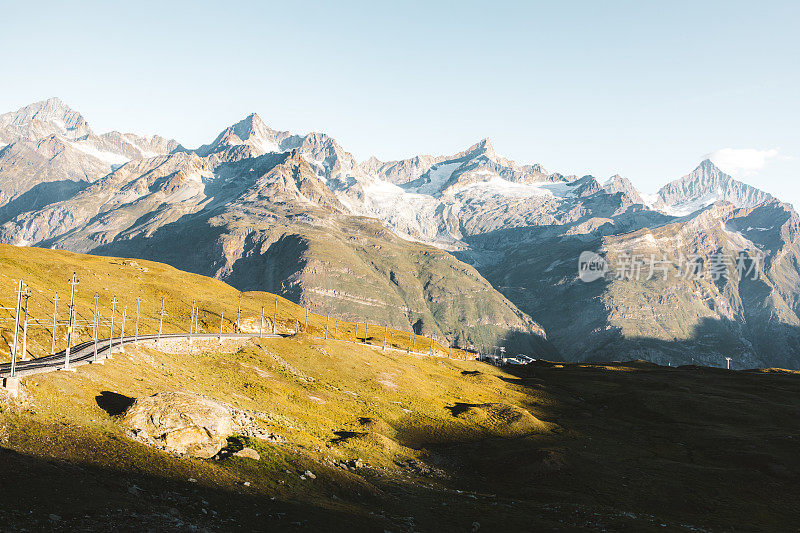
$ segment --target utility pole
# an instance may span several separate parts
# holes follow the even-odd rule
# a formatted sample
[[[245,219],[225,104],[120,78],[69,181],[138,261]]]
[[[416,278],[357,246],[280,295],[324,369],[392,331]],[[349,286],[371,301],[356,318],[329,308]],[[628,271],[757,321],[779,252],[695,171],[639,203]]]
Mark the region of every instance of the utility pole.
[[[389,332],[389,344],[390,348],[393,348],[393,331]]]
[[[99,324],[98,315],[98,301],[99,295],[96,293],[94,297],[94,315],[93,313],[94,321],[93,326],[94,348],[94,361],[97,361],[98,355],[98,328]]]
[[[263,337],[264,316],[264,306],[262,305],[260,318],[259,329],[259,338]]]
[[[729,371],[730,367],[731,357],[725,357],[725,358],[727,362],[727,368]]]
[[[140,301],[140,297],[137,297],[137,306],[136,315],[135,336],[135,341],[138,341],[139,329],[139,319]]]
[[[330,314],[326,315],[325,332],[324,338],[327,340],[328,339],[329,323],[329,315]]]
[[[365,322],[365,331],[364,340],[364,344],[367,344],[368,338],[368,324],[369,323]]]
[[[415,335],[413,331],[410,334],[408,351],[409,355],[413,351],[414,335]]]
[[[224,315],[224,311],[222,311],[220,317],[220,322],[219,339],[221,342],[223,325]]]
[[[110,334],[108,351],[109,357],[113,352],[113,338],[114,330],[115,312],[117,300],[115,295],[112,300],[112,314],[110,326],[111,329]]]
[[[307,333],[308,333],[308,318],[309,312],[308,308],[305,308],[305,313],[304,332]]]
[[[383,351],[387,350],[386,349],[386,344],[387,338],[388,328],[386,325],[384,328],[383,347]]]
[[[74,272],[69,282],[71,286],[71,292],[69,308],[69,316],[67,336],[67,344],[65,354],[64,370],[69,370],[69,361],[72,338],[74,317],[74,304],[75,286],[79,283]]]
[[[163,323],[164,309],[164,298],[162,295],[161,302],[161,307],[159,316],[160,318],[159,323],[159,327],[157,339],[159,342],[162,332]]]
[[[431,339],[430,348],[430,355],[433,356],[434,356],[435,344],[434,337],[432,334],[430,341]]]
[[[335,318],[334,333],[334,340],[338,340],[338,318]]]
[[[278,305],[278,299],[276,296],[274,304],[274,310],[272,328],[272,333],[275,334],[276,332],[277,313]]]
[[[191,334],[195,333],[194,328],[195,320],[195,300],[193,300],[192,303],[192,311],[190,321],[190,329],[189,333]]]
[[[119,345],[121,354],[124,353],[124,343],[125,325],[127,310],[127,305],[125,305],[123,311],[121,329],[120,340]]]
[[[241,303],[242,295],[240,291],[239,296],[237,313],[236,326],[236,333],[238,333],[241,331],[240,327],[240,323]]]
[[[52,337],[51,354],[55,355],[56,340],[57,318],[57,314],[58,294],[56,293],[54,297],[54,303],[53,324]]]
[[[30,290],[26,285],[25,291],[23,295],[24,300],[24,309],[23,332],[23,343],[21,357],[23,361],[28,359],[27,352],[27,339],[28,317],[28,303],[30,296]]]
[[[21,278],[18,283],[17,294],[17,299],[15,315],[15,325],[14,330],[13,345],[11,353],[11,362],[10,377],[15,377],[17,348],[18,342],[19,318],[24,283]]]

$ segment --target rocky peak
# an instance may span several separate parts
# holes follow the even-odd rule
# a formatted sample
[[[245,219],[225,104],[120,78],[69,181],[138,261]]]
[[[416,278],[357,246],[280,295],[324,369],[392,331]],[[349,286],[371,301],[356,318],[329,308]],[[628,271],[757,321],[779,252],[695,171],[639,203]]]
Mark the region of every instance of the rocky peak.
[[[655,207],[668,213],[683,216],[719,200],[724,200],[738,207],[752,207],[760,204],[772,198],[770,194],[739,181],[724,173],[707,158],[689,174],[668,184],[658,191],[659,199]]]
[[[281,139],[287,136],[288,134],[278,132],[268,127],[256,113],[251,113],[245,118],[223,130],[211,144],[202,146],[195,151],[200,155],[205,156],[215,153],[224,152],[228,149],[243,145],[247,145],[258,155],[271,152],[281,152],[280,143]]]
[[[4,131],[3,138],[36,140],[53,133],[57,133],[70,139],[76,139],[92,133],[87,122],[81,114],[73,110],[58,98],[51,98],[46,100],[33,103],[18,110],[0,115],[0,130]]]
[[[469,156],[470,158],[474,158],[482,156],[486,156],[488,159],[493,160],[497,158],[497,155],[489,138],[485,138],[470,147],[459,155],[465,156]]]
[[[630,203],[641,204],[645,203],[639,192],[632,183],[628,179],[616,174],[609,179],[603,186],[603,189],[610,194],[614,194],[621,193]]]

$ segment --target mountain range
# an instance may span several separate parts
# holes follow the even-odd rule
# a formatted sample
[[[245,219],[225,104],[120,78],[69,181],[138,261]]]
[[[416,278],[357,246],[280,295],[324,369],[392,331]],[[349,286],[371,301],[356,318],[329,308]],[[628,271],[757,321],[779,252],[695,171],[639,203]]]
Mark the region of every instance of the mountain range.
[[[800,367],[800,260],[797,212],[769,194],[732,178],[706,160],[685,176],[668,183],[654,195],[643,194],[626,178],[563,175],[536,164],[522,165],[498,155],[487,138],[452,156],[421,155],[399,161],[357,160],[327,134],[274,131],[255,113],[224,129],[212,142],[192,150],[174,140],[116,132],[95,134],[81,114],[54,98],[0,116],[0,242],[155,260],[222,279],[242,290],[260,289],[279,293],[317,311],[373,321],[489,350],[502,345],[511,350],[576,361],[642,358],[664,364],[724,365],[727,356],[739,367]],[[578,275],[578,258],[583,251],[596,252],[610,266],[606,277],[585,283]],[[736,258],[722,276],[708,276],[708,267],[722,258]],[[623,262],[651,275],[616,275]],[[706,275],[687,275],[684,260],[705,271]],[[647,271],[658,258],[660,277]]]

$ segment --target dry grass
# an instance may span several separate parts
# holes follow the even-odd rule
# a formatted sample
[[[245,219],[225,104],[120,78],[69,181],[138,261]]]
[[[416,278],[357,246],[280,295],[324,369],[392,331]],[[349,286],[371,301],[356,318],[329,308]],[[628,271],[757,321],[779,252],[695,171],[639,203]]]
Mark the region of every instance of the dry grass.
[[[366,330],[368,343],[382,347],[386,333],[387,346],[407,350],[411,342],[410,333],[383,328],[379,325],[343,321],[313,313],[307,314],[302,307],[274,294],[256,291],[242,293],[218,280],[181,271],[163,264],[149,261],[92,256],[61,251],[0,245],[0,306],[11,309],[0,309],[0,360],[9,362],[13,333],[16,281],[22,278],[30,288],[28,347],[29,356],[34,358],[51,353],[54,295],[59,297],[56,337],[57,350],[65,349],[70,289],[69,280],[74,271],[79,281],[76,291],[77,340],[91,339],[94,310],[94,295],[98,295],[98,312],[102,319],[100,336],[109,336],[114,296],[117,300],[114,330],[115,336],[121,333],[123,312],[127,306],[125,330],[128,335],[134,333],[137,302],[140,307],[139,333],[154,333],[158,332],[161,301],[163,296],[165,313],[162,328],[164,333],[189,331],[193,300],[198,307],[198,332],[234,331],[241,296],[241,328],[246,331],[257,332],[264,316],[263,332],[270,334],[274,317],[276,333],[291,334],[298,330],[324,338],[327,329],[329,337],[363,342]],[[448,348],[437,341],[434,354],[441,357],[466,358],[467,354],[461,350]],[[430,352],[430,338],[415,337],[413,350]]]
[[[500,369],[476,362],[408,355],[404,352],[301,335],[217,345],[210,341],[192,351],[175,342],[176,353],[163,353],[148,347],[131,348],[104,364],[25,378],[22,401],[0,400],[0,443],[4,488],[0,493],[0,521],[7,529],[162,530],[193,526],[219,530],[308,529],[323,531],[469,531],[477,521],[481,531],[505,531],[598,529],[640,531],[689,530],[792,530],[800,510],[796,496],[800,470],[800,380],[795,372],[735,372],[706,368],[667,368],[639,361],[605,364],[542,363],[535,367]],[[173,389],[205,394],[258,413],[270,430],[286,439],[283,443],[237,438],[231,446],[253,446],[261,455],[261,461],[235,457],[219,461],[175,457],[128,439],[117,418],[100,407],[109,392],[131,398]],[[141,280],[151,299],[162,291],[190,298],[204,291],[235,306],[237,292],[221,283],[153,264],[167,281]],[[100,258],[92,273],[124,271],[135,267]],[[92,279],[91,258],[75,256],[83,287]],[[43,269],[25,274],[32,287],[49,282]],[[339,461],[363,460],[363,468],[341,468]],[[63,268],[52,279],[65,281],[72,271]],[[254,296],[245,309],[261,309]],[[61,515],[61,522],[49,522],[49,513]],[[286,320],[297,308],[286,304]],[[317,479],[299,478],[310,469]],[[10,264],[4,272],[12,278],[15,266]],[[47,258],[55,252],[31,250]],[[131,292],[135,287],[135,276],[128,276]]]

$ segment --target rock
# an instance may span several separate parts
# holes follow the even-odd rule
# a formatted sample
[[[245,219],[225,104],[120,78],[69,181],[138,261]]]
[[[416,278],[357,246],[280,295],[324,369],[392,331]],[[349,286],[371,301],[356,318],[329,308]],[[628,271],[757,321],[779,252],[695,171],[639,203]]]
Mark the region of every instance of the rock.
[[[255,450],[251,448],[247,447],[232,454],[237,457],[249,458],[255,460],[260,460],[260,454]]]
[[[310,479],[316,479],[316,475],[311,472],[310,470],[306,470],[304,473],[304,476]]]
[[[61,516],[60,516],[56,514],[50,514],[49,516],[49,520],[52,522],[57,522],[61,521]]]
[[[227,404],[205,396],[184,392],[162,392],[151,396],[138,398],[124,413],[122,421],[132,432],[136,439],[171,452],[201,458],[212,458],[227,444],[227,438],[235,433],[251,432],[254,421],[252,416]]]

